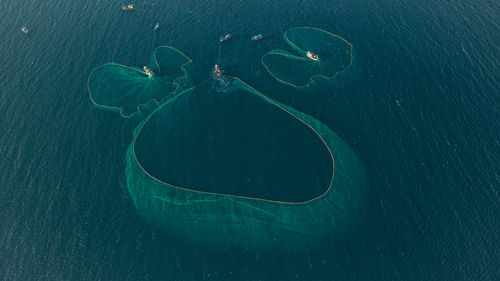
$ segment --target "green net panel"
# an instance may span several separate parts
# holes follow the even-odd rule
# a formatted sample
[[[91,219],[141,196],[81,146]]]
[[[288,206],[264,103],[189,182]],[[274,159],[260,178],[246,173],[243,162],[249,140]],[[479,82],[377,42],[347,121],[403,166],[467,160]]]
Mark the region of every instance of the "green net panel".
[[[156,74],[151,78],[143,68],[133,67],[115,63],[108,63],[95,68],[91,73],[88,80],[88,88],[92,102],[99,107],[105,109],[119,112],[122,117],[129,118],[134,116],[139,113],[141,119],[145,117],[142,111],[145,108],[154,108],[172,96],[191,86],[187,73],[191,65],[191,59],[173,47],[166,46],[162,46],[155,49],[152,55],[151,62],[147,67]]]
[[[279,245],[311,246],[341,236],[357,220],[362,212],[366,186],[366,178],[363,167],[350,148],[332,131],[318,120],[293,108],[272,100],[238,79],[225,77],[186,90],[161,105],[150,115],[139,124],[134,133],[134,139],[127,152],[127,165],[126,169],[128,189],[140,214],[152,224],[181,239],[225,244],[230,243],[252,247]]]
[[[300,27],[287,30],[284,35],[284,39],[293,49],[293,53],[288,51],[277,49],[272,50],[265,54],[262,59],[262,63],[270,74],[279,81],[287,85],[299,88],[309,86],[314,79],[319,77],[329,79],[344,71],[351,66],[353,58],[352,49],[352,44],[340,36],[331,33],[317,28],[307,27]],[[319,60],[315,60],[307,56],[307,52],[311,52],[311,56],[317,55]]]

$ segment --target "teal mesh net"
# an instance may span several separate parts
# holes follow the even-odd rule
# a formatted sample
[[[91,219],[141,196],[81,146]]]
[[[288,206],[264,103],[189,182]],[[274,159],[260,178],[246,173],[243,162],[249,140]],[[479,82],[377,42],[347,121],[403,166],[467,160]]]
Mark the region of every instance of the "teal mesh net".
[[[299,27],[287,30],[284,35],[284,40],[292,47],[293,52],[277,49],[272,50],[265,54],[262,59],[262,63],[270,74],[279,81],[287,85],[299,88],[308,86],[315,79],[319,78],[330,79],[349,68],[352,63],[353,56],[352,51],[352,44],[340,36],[331,33],[317,28],[307,27]]]
[[[353,152],[340,137],[318,120],[291,107],[271,99],[237,78],[217,75],[194,86],[191,77],[193,72],[190,59],[172,47],[160,47],[155,50],[147,69],[155,73],[152,77],[143,69],[111,63],[96,68],[89,77],[89,91],[92,100],[97,107],[120,112],[123,117],[138,116],[142,118],[134,132],[133,140],[126,153],[126,173],[128,189],[139,213],[154,226],[177,238],[217,244],[233,244],[249,247],[262,247],[288,245],[310,247],[344,235],[362,216],[367,185],[364,168]],[[270,58],[287,61],[288,53],[284,53]],[[142,107],[153,104],[151,114],[143,112]],[[328,57],[317,48],[320,59]],[[289,33],[302,38],[302,28],[299,33]],[[289,74],[295,73],[289,68]]]
[[[162,46],[155,49],[152,55],[150,64],[144,67],[154,73],[154,76],[150,77],[144,68],[133,67],[115,63],[109,63],[99,66],[92,71],[88,80],[88,88],[92,102],[97,106],[101,108],[118,112],[125,118],[134,117],[138,112],[141,119],[145,117],[141,110],[143,107],[154,108],[167,99],[182,91],[185,88],[191,87],[186,70],[190,68],[191,60],[181,52],[172,47],[166,46]]]
[[[254,247],[293,243],[297,246],[312,246],[343,234],[361,213],[366,186],[366,179],[362,165],[351,150],[340,138],[321,122],[295,109],[268,98],[237,78],[231,78],[227,88],[201,86],[195,89],[189,89],[162,105],[139,125],[135,131],[134,139],[127,152],[127,181],[129,190],[138,210],[148,221],[178,238],[217,243],[232,243]]]

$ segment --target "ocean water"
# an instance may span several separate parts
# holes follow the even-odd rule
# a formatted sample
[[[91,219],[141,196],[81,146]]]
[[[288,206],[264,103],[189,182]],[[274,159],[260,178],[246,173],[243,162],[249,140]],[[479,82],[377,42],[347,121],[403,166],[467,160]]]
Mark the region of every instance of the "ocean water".
[[[500,276],[499,200],[500,40],[500,4],[496,1],[387,1],[136,1],[137,11],[123,13],[117,1],[24,1],[2,0],[0,4],[0,260],[0,280],[498,280]],[[209,73],[218,56],[218,37],[227,31],[235,37],[223,45],[221,61],[227,72],[239,77],[267,95],[313,116],[329,126],[349,144],[366,166],[370,181],[366,215],[346,238],[317,249],[306,251],[269,249],[257,251],[232,247],[218,247],[172,241],[148,225],[138,215],[126,188],[124,155],[136,124],[94,107],[90,101],[86,87],[87,78],[94,67],[109,61],[140,66],[147,62],[155,46],[169,44],[181,50],[195,61],[202,76]],[[287,48],[282,39],[283,31],[296,26],[315,26],[343,36],[354,45],[355,63],[351,77],[318,86],[313,92],[284,90],[266,72],[259,61],[263,54],[273,48]],[[249,37],[262,32],[266,39],[250,43]],[[26,36],[19,30],[25,23],[32,33]],[[155,35],[153,25],[159,21],[163,28]]]

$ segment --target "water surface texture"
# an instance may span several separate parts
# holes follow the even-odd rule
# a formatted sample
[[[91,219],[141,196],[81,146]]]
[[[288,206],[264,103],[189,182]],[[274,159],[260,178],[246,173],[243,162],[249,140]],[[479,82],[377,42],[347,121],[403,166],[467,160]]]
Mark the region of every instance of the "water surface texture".
[[[419,1],[324,1],[275,0],[271,1],[136,1],[134,12],[123,12],[119,1],[24,1],[2,0],[0,6],[0,280],[499,280],[499,188],[500,28],[500,5],[495,0]],[[366,167],[370,182],[366,213],[355,221],[352,231],[341,240],[330,241],[318,249],[298,251],[294,248],[256,250],[232,246],[218,247],[171,240],[147,224],[138,214],[126,188],[125,156],[136,122],[122,119],[118,114],[99,110],[90,101],[86,83],[92,69],[109,61],[140,67],[148,62],[155,46],[170,45],[182,51],[196,63],[201,77],[208,77],[213,66],[218,60],[218,37],[229,32],[235,37],[222,45],[220,63],[226,71],[273,98],[310,115],[327,125],[350,145]],[[316,84],[313,92],[287,88],[272,78],[261,64],[261,57],[272,48],[288,49],[282,38],[284,31],[297,26],[314,26],[341,36],[353,44],[355,58],[350,72],[340,79]],[[261,32],[265,38],[255,43],[250,37]],[[32,33],[26,36],[19,29],[26,24]],[[162,27],[155,35],[152,27],[159,21]]]

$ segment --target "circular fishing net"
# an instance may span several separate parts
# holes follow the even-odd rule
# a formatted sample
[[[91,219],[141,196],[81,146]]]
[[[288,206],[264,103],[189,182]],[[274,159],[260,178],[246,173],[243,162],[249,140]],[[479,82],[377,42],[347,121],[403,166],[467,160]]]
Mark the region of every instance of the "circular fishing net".
[[[316,78],[322,78],[331,79],[348,68],[352,63],[353,58],[352,49],[353,45],[340,36],[331,33],[317,28],[307,27],[299,27],[287,30],[284,35],[284,40],[293,48],[293,52],[277,49],[271,50],[262,57],[262,63],[270,74],[279,81],[287,85],[299,88],[309,86],[312,81]],[[310,58],[317,55],[317,60]],[[310,57],[306,55],[310,51]]]
[[[156,74],[151,77],[144,69],[111,63],[100,66],[93,70],[88,81],[89,95],[96,106],[118,112],[125,118],[136,116],[143,119],[135,129],[133,140],[126,153],[126,173],[128,189],[140,214],[154,226],[180,239],[221,244],[231,243],[249,247],[291,245],[309,247],[343,235],[361,217],[367,185],[363,166],[345,142],[320,121],[300,111],[271,99],[237,78],[216,75],[196,86],[191,82],[193,73],[191,60],[175,48],[165,46],[156,48],[147,67]],[[291,64],[282,75],[299,85],[301,81],[307,85],[312,77],[334,75],[342,70],[341,63],[331,63],[327,52],[315,45],[321,62],[332,66],[325,69],[313,66],[302,58],[285,52],[272,51],[263,58],[270,72],[277,75],[281,68],[276,62]],[[285,39],[290,38],[290,45],[298,50],[312,39],[327,36],[320,43],[330,42],[329,49],[339,45],[338,37],[330,38],[321,30],[300,28],[287,31]],[[310,71],[308,76],[291,76],[298,60]],[[153,106],[149,113],[143,109],[148,105]],[[283,82],[298,87],[290,82]]]
[[[99,66],[92,71],[88,80],[88,88],[92,102],[97,106],[101,108],[119,112],[122,117],[129,118],[134,116],[139,113],[141,119],[145,117],[142,111],[143,108],[147,108],[156,107],[163,102],[174,95],[191,86],[187,72],[191,64],[191,59],[173,47],[166,46],[162,46],[155,49],[152,55],[150,63],[145,67],[154,72],[154,77],[149,77],[148,73],[142,68],[128,66],[115,63],[109,63]]]
[[[247,246],[267,246],[271,244],[290,244],[309,246],[325,239],[337,237],[349,228],[359,214],[366,186],[366,180],[363,167],[350,148],[332,131],[318,120],[295,109],[273,100],[236,78],[224,77],[225,84],[218,79],[187,90],[164,103],[138,125],[134,133],[134,139],[127,152],[127,182],[130,193],[140,214],[154,225],[180,238],[217,243],[234,243]]]

